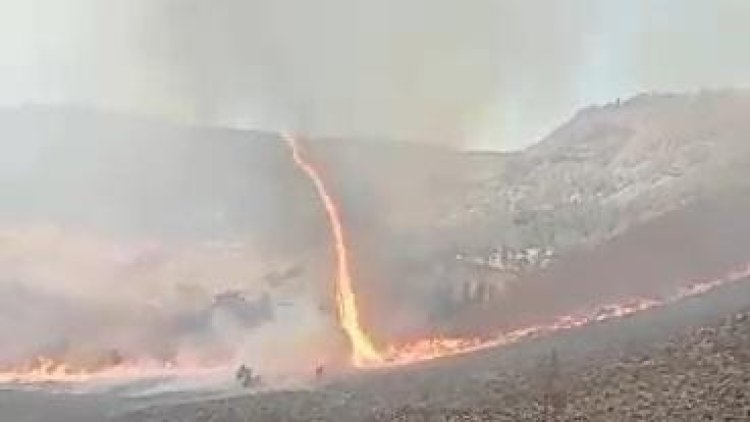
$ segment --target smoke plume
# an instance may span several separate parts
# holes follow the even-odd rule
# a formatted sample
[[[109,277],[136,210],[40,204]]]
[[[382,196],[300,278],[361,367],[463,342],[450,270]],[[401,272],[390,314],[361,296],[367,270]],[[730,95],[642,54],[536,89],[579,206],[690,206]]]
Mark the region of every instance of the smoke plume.
[[[72,102],[156,114],[185,121],[269,129],[289,129],[316,135],[419,140],[467,147],[500,149],[517,148],[541,138],[577,108],[642,91],[691,89],[749,84],[750,64],[744,50],[750,5],[743,0],[630,2],[580,0],[561,4],[544,1],[401,1],[329,0],[310,2],[283,0],[178,0],[100,2],[95,0],[11,0],[0,6],[0,17],[3,29],[0,81],[6,103],[33,102]]]

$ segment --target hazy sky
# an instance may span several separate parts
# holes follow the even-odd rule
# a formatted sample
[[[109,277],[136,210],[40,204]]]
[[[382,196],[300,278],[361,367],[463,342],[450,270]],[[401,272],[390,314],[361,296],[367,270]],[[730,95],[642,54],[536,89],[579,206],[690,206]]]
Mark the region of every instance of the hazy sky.
[[[76,103],[155,114],[185,121],[271,129],[289,128],[314,134],[412,139],[491,149],[517,148],[539,139],[581,106],[601,102],[647,90],[673,91],[750,85],[750,0],[467,0],[1,0],[0,5],[0,103],[7,105],[23,103]]]

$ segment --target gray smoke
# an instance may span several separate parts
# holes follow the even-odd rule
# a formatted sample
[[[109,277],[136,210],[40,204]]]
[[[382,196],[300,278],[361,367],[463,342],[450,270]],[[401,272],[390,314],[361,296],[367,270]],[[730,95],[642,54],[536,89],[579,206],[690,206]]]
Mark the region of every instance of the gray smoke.
[[[270,129],[289,128],[312,134],[419,140],[491,149],[517,148],[540,138],[578,107],[646,90],[680,90],[749,84],[750,60],[744,52],[750,5],[744,0],[630,2],[580,0],[572,2],[478,0],[466,2],[424,0],[402,1],[329,0],[310,2],[283,0],[139,0],[107,2],[92,0],[9,0],[0,5],[0,22],[3,29],[0,80],[5,102],[76,102],[161,115],[188,121]]]

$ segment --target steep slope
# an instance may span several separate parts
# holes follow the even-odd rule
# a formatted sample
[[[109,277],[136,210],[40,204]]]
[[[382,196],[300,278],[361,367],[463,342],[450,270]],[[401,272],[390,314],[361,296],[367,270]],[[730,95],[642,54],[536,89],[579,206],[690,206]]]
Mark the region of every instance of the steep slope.
[[[472,188],[453,210],[446,213],[443,222],[446,226],[483,227],[494,233],[499,241],[519,246],[546,243],[562,248],[585,242],[596,242],[625,230],[628,226],[677,208],[703,195],[747,185],[750,160],[750,95],[745,92],[719,92],[684,95],[642,95],[626,101],[582,110],[571,120],[538,144],[518,154],[500,171]]]
[[[441,266],[429,273],[431,282],[440,286],[429,293],[427,305],[437,317],[437,324],[451,326],[459,332],[473,326],[480,329],[574,311],[579,308],[635,296],[658,295],[687,282],[714,277],[750,259],[746,240],[750,171],[750,124],[746,116],[750,106],[750,95],[741,91],[684,95],[643,95],[624,102],[586,109],[533,148],[507,157],[485,180],[472,185],[445,215],[439,228],[452,240],[457,259],[448,254],[441,255]],[[533,265],[540,252],[553,251],[552,264]],[[487,289],[496,292],[488,298]]]

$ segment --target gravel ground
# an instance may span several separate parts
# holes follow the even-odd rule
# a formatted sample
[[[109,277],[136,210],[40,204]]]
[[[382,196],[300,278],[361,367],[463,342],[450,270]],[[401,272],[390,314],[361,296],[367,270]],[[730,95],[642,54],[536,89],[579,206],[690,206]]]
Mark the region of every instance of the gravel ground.
[[[658,310],[526,342],[510,347],[403,368],[356,374],[321,386],[313,391],[275,392],[223,400],[206,401],[140,410],[115,418],[116,422],[303,421],[572,421],[746,421],[750,420],[750,287],[743,283],[706,296]]]

